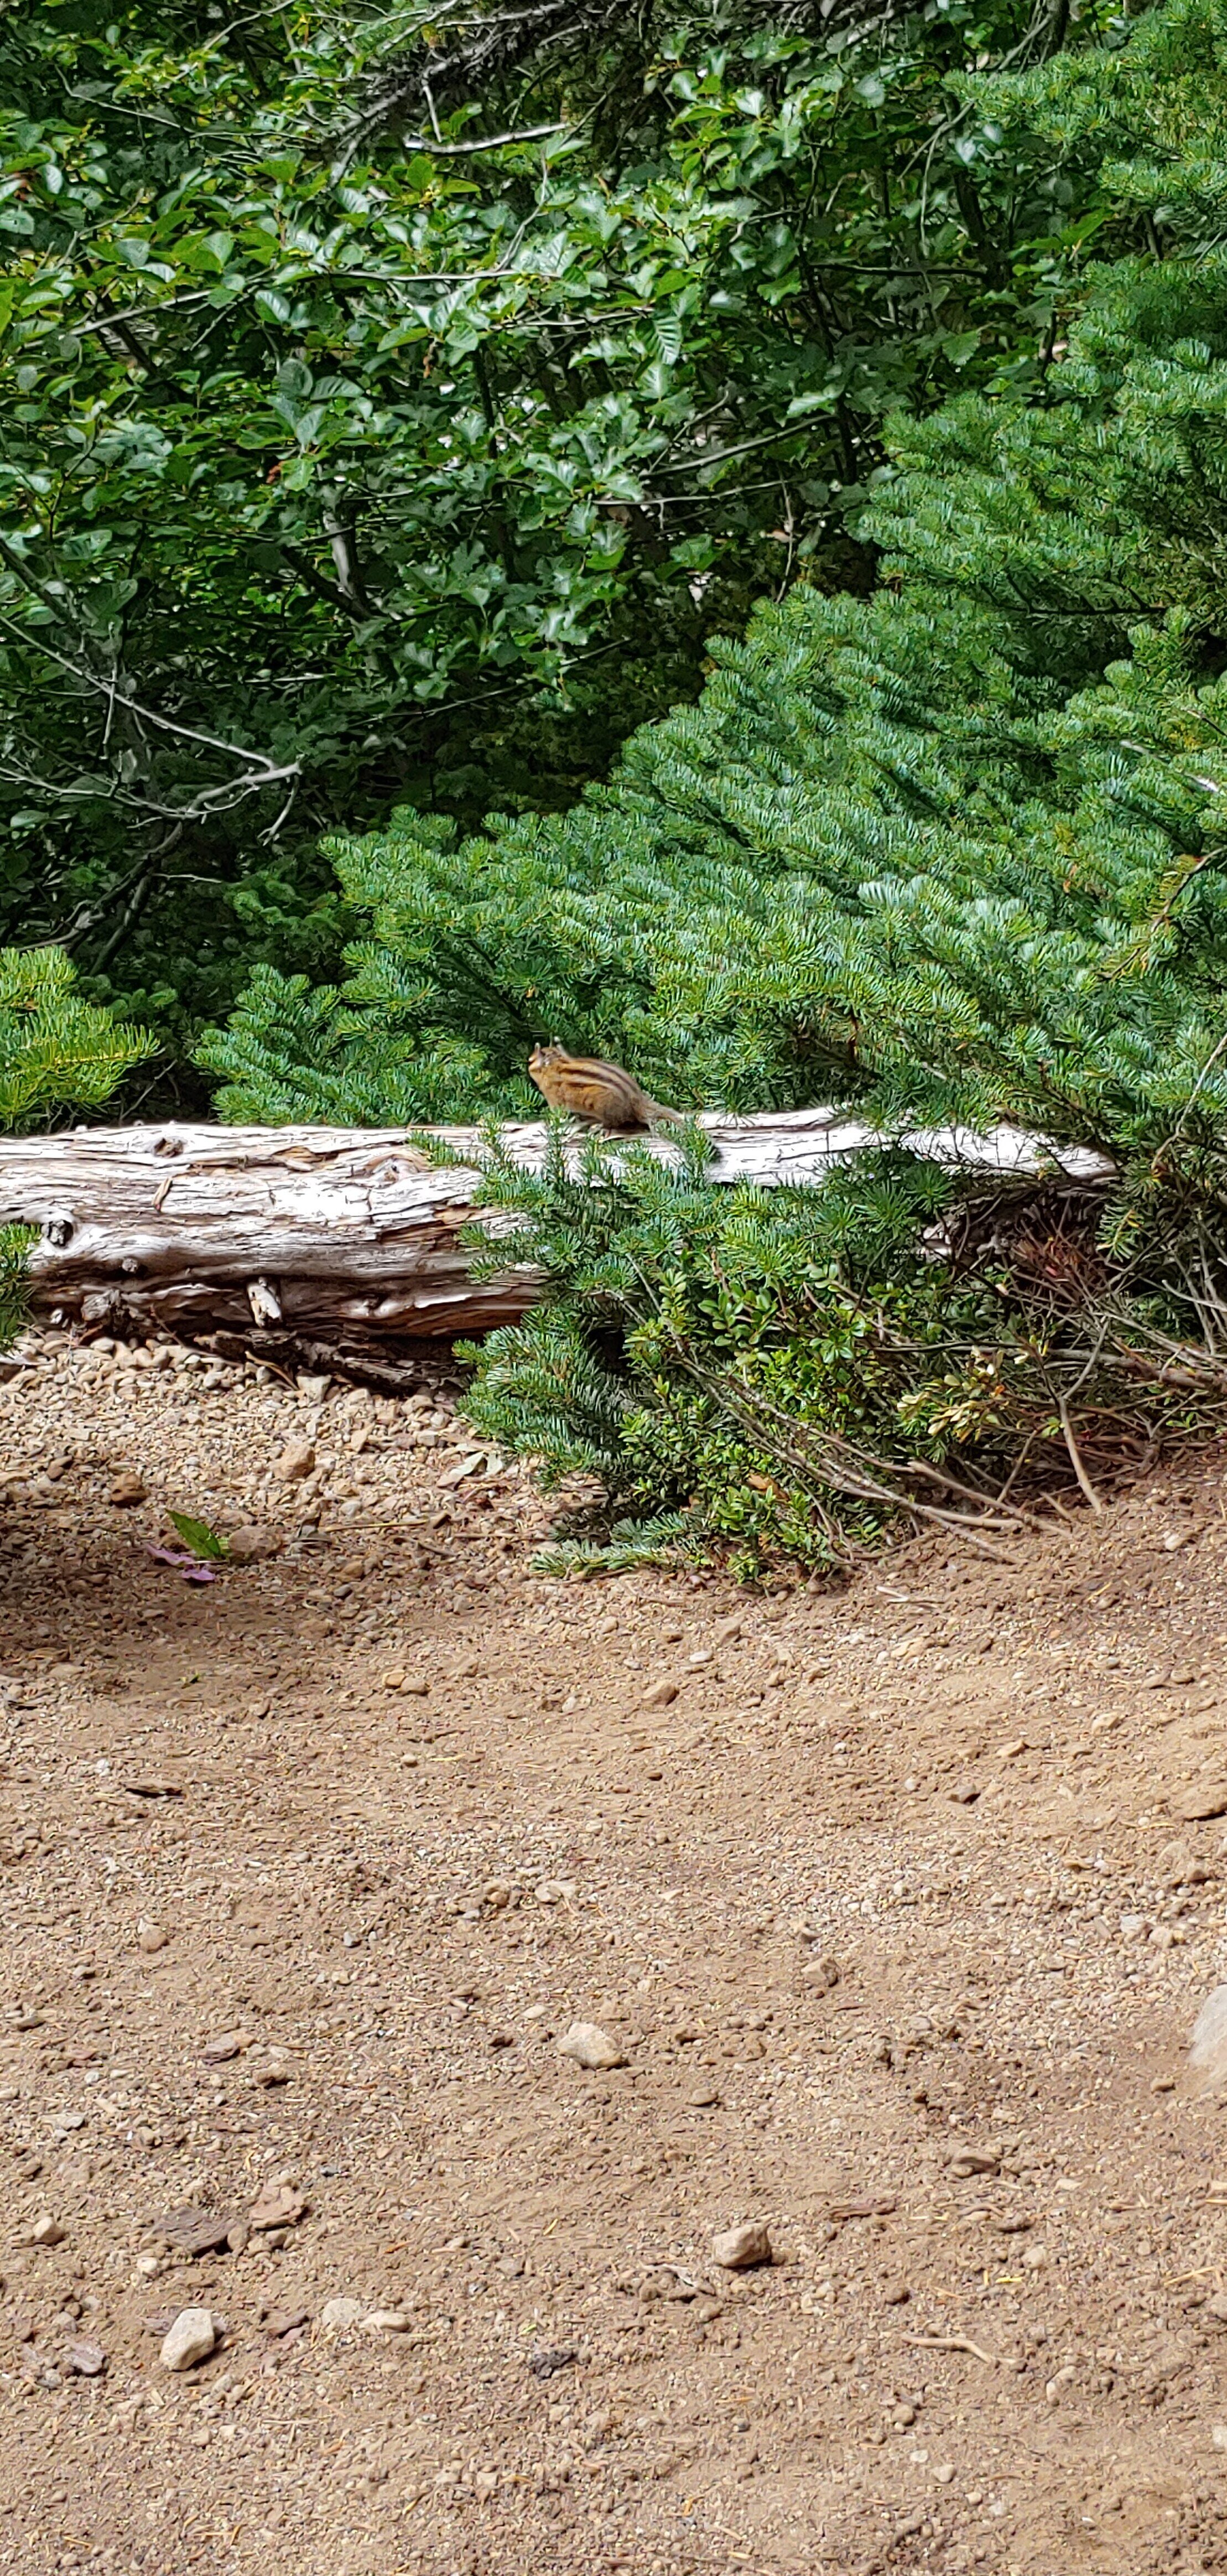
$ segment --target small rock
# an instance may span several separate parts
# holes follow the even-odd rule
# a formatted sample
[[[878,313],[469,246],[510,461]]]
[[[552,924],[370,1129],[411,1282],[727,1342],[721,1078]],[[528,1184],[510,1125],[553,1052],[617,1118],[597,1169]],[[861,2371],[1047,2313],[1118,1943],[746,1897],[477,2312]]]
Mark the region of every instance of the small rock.
[[[209,2064],[220,2064],[229,2062],[238,2057],[245,2043],[243,2036],[233,2032],[220,2035],[204,2043],[201,2052],[202,2061]]]
[[[381,2309],[364,2314],[361,2319],[362,2328],[367,2331],[400,2334],[409,2332],[412,2321],[410,2313],[402,2309],[390,2310]]]
[[[1227,2451],[1227,2424],[1216,2424],[1212,2427],[1211,2436],[1211,2441],[1214,2448],[1220,2452]]]
[[[156,1923],[148,1920],[142,1920],[138,1926],[138,1945],[142,1952],[150,1955],[158,1953],[168,1945],[169,1935],[165,1929]]]
[[[1220,1985],[1211,1994],[1203,2006],[1194,2026],[1189,2051],[1189,2069],[1194,2092],[1204,2095],[1216,2090],[1227,2078],[1227,1985]]]
[[[66,2366],[72,2372],[83,2377],[97,2377],[106,2370],[106,2355],[101,2345],[88,2341],[78,2341],[68,2344],[65,2355]]]
[[[955,2470],[953,2465],[949,2463],[942,2463],[934,2467],[933,2474],[935,2481],[942,2485],[948,2485],[953,2482],[955,2475]]]
[[[1227,2294],[1215,2292],[1207,2299],[1201,2314],[1213,2318],[1217,2324],[1227,2324]]]
[[[316,1451],[313,1443],[304,1439],[287,1443],[277,1459],[275,1472],[284,1481],[293,1482],[305,1480],[314,1470],[316,1463]]]
[[[529,2369],[538,2380],[547,2380],[574,2363],[578,2357],[576,2349],[572,2347],[538,2349],[527,2356]]]
[[[285,2310],[271,2309],[262,2319],[265,2334],[277,2340],[296,2331],[310,2321],[310,2313],[304,2306]]]
[[[231,1562],[242,1565],[270,1558],[280,1553],[282,1542],[276,1532],[256,1524],[245,1524],[229,1533],[227,1551]]]
[[[226,2244],[229,2251],[237,2255],[244,2252],[250,2239],[251,2231],[249,2223],[245,2218],[235,2218],[227,2229]]]
[[[290,2185],[270,2183],[264,2186],[249,2213],[250,2226],[259,2231],[296,2226],[307,2213],[308,2201]]]
[[[192,2368],[210,2357],[216,2348],[217,2334],[211,2311],[203,2308],[188,2308],[179,2313],[161,2345],[160,2358],[163,2367],[172,2372],[181,2372]]]
[[[138,1506],[147,1499],[146,1488],[139,1474],[133,1470],[124,1470],[116,1478],[109,1491],[108,1499],[111,1505],[117,1507]]]
[[[702,2083],[693,2088],[686,2097],[690,2106],[701,2109],[720,2106],[721,2094],[714,2084]]]
[[[952,2145],[948,2158],[948,2170],[953,2179],[961,2179],[983,2174],[995,2174],[999,2170],[1000,2158],[993,2150],[978,2148],[963,2141]]]
[[[1206,1784],[1196,1785],[1174,1796],[1169,1802],[1173,1813],[1185,1822],[1209,1820],[1227,1814],[1227,1781],[1219,1780]]]
[[[831,1991],[840,1983],[840,1972],[838,1964],[832,1955],[826,1954],[818,1958],[807,1960],[801,1970],[803,1983],[821,1992]]]
[[[224,2214],[208,2213],[189,2205],[156,2217],[149,2223],[147,2233],[193,2259],[220,2249],[227,2244],[232,2221]]]
[[[267,2058],[252,2066],[250,2080],[254,2088],[269,2090],[288,2084],[292,2077],[292,2069],[288,2061],[282,2057],[270,2054]]]
[[[609,2070],[623,2066],[626,2062],[625,2054],[616,2042],[595,2023],[575,2022],[557,2043],[558,2052],[588,2070]]]
[[[908,2303],[911,2296],[910,2287],[905,2283],[897,2282],[888,2285],[883,2293],[884,2303],[888,2306],[900,2306]]]
[[[712,2260],[723,2269],[740,2270],[771,2264],[774,2258],[768,2230],[762,2223],[746,2222],[715,2236],[712,2243]]]
[[[327,2333],[338,2333],[360,2324],[366,2312],[365,2301],[349,2296],[337,2296],[327,2302],[321,2311],[320,2322],[322,2330]]]
[[[61,2223],[49,2214],[43,2213],[36,2218],[29,2232],[27,2241],[42,2248],[54,2248],[66,2240],[67,2231]]]
[[[661,1708],[671,1705],[679,1696],[679,1686],[676,1681],[664,1678],[649,1686],[642,1694],[642,1705],[646,1708]]]
[[[1214,1874],[1210,1865],[1197,1857],[1186,1842],[1175,1840],[1164,1847],[1157,1861],[1157,1876],[1164,1887],[1172,1890],[1184,1886],[1208,1884]]]
[[[309,1405],[322,1404],[325,1400],[332,1382],[331,1375],[304,1373],[297,1374],[296,1381],[297,1391]]]
[[[973,1779],[969,1778],[958,1782],[950,1792],[952,1802],[964,1805],[969,1805],[976,1802],[980,1795],[980,1784]]]

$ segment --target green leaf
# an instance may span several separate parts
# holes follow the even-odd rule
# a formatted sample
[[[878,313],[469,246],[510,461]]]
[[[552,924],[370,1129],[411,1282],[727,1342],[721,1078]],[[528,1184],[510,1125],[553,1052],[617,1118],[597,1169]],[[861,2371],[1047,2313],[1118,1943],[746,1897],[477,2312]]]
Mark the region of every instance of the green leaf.
[[[167,1514],[180,1540],[202,1561],[219,1561],[229,1554],[228,1543],[224,1536],[215,1532],[207,1522],[172,1510]]]

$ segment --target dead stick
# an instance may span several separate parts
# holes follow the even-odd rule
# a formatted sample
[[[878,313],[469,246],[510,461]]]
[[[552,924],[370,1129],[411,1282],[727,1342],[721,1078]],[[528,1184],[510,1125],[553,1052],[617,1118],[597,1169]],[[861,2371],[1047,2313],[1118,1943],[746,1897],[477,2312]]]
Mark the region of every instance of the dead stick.
[[[909,2335],[903,2339],[910,2345],[921,2349],[967,2353],[989,2366],[996,2366],[997,2357],[988,2353],[968,2338],[961,2336],[923,2336]]]
[[[1088,1475],[1075,1439],[1066,1399],[1062,1395],[1058,1400],[1058,1409],[1067,1450],[1080,1488],[1093,1513],[1102,1516],[1103,1505]]]

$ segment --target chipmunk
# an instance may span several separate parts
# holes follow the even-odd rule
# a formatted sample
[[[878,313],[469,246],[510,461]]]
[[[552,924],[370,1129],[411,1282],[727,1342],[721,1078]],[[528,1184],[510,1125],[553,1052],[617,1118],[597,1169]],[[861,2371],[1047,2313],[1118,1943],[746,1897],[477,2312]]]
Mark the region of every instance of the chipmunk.
[[[680,1122],[684,1114],[652,1100],[629,1073],[615,1064],[597,1059],[575,1058],[556,1042],[548,1047],[538,1044],[529,1059],[528,1074],[551,1107],[564,1109],[576,1118],[612,1131],[652,1126],[660,1122]]]

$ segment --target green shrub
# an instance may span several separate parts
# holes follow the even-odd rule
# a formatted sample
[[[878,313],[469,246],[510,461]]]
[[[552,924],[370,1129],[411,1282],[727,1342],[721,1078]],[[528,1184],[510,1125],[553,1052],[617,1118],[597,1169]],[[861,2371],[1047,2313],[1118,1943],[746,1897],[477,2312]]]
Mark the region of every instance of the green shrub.
[[[73,967],[61,950],[0,948],[0,1129],[12,1133],[44,1123],[55,1109],[68,1106],[98,1108],[134,1064],[154,1051],[148,1033],[114,1019],[109,1011],[82,1003],[75,991]],[[28,1228],[0,1227],[0,1349],[12,1342],[26,1317],[26,1255],[35,1236]]]
[[[554,1119],[541,1172],[528,1175],[492,1134],[483,1154],[482,1206],[501,1212],[497,1235],[472,1230],[474,1268],[489,1277],[514,1260],[546,1272],[546,1302],[461,1354],[474,1366],[465,1409],[482,1432],[537,1461],[547,1487],[575,1476],[600,1480],[594,1507],[577,1519],[575,1543],[548,1559],[581,1570],[713,1540],[748,1574],[782,1552],[816,1566],[848,1565],[902,1517],[977,1529],[982,1539],[1015,1525],[1019,1502],[1059,1464],[1086,1480],[1139,1456],[1163,1433],[1222,1411],[1227,1376],[1207,1360],[1191,1373],[1180,1342],[1179,1259],[1171,1243],[1163,1276],[1135,1267],[1109,1284],[1093,1238],[1100,1193],[1055,1178],[972,1190],[966,1177],[898,1150],[855,1158],[818,1191],[712,1185],[706,1140],[690,1129],[675,1159],[594,1138],[577,1147]]]
[[[661,1100],[744,1110],[851,1101],[883,1135],[884,1155],[805,1198],[708,1189],[693,1158],[677,1178],[638,1155],[584,1158],[590,1220],[556,1150],[540,1185],[496,1161],[488,1181],[551,1282],[546,1310],[488,1346],[471,1399],[481,1419],[559,1470],[584,1463],[637,1508],[684,1508],[751,1551],[764,1539],[828,1552],[866,1539],[923,1479],[960,1473],[980,1495],[1060,1449],[1075,1472],[1117,1432],[1140,1447],[1216,1393],[1227,1312],[1227,617],[1227,266],[1213,211],[1227,195],[1227,0],[1170,0],[1100,47],[960,94],[1051,148],[1100,152],[1103,204],[1148,247],[1063,276],[1064,329],[1025,388],[1006,379],[894,431],[892,467],[861,524],[881,546],[886,582],[871,600],[799,590],[758,612],[743,643],[717,643],[703,699],[633,737],[614,780],[566,816],[494,821],[469,840],[412,815],[334,848],[345,896],[372,924],[342,993],[320,998],[266,981],[255,1013],[208,1045],[225,1115],[285,1096],[265,1028],[311,1025],[294,1077],[304,1098],[369,1101],[371,1075],[413,1115],[523,1112],[525,1053],[536,1036],[623,1058]],[[995,1254],[991,1209],[897,1156],[919,1129],[1004,1122],[1111,1158],[1115,1184],[1069,1223],[1038,1194],[1032,1261],[1021,1216]],[[975,1252],[945,1256],[934,1223]]]

